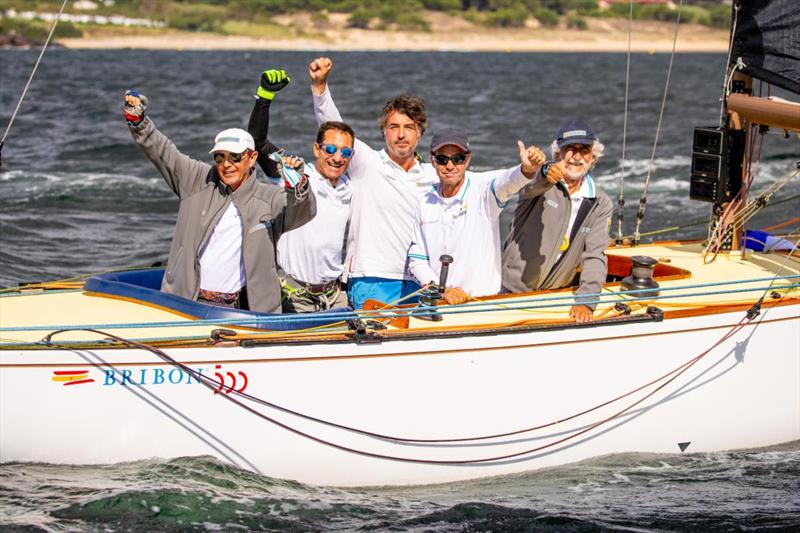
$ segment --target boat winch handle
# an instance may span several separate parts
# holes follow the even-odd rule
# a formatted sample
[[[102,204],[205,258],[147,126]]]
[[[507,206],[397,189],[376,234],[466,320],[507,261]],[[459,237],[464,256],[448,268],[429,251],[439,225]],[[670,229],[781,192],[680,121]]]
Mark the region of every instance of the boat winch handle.
[[[450,264],[453,263],[453,257],[446,254],[442,254],[439,259],[441,263],[440,277],[439,282],[439,290],[440,294],[444,294]]]

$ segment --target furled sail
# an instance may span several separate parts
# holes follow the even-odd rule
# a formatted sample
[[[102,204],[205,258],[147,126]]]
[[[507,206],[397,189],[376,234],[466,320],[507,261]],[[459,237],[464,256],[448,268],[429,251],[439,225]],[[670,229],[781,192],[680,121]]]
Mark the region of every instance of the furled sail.
[[[735,0],[739,7],[734,30],[731,59],[734,64],[740,57],[744,65],[744,73],[800,95],[800,0]]]

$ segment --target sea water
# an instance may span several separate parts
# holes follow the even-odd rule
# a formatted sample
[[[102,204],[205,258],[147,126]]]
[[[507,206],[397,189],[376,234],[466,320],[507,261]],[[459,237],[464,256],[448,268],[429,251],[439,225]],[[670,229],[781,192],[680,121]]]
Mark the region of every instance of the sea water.
[[[262,476],[206,456],[102,465],[0,464],[0,529],[7,531],[323,531],[542,531],[557,532],[624,531],[752,531],[793,532],[800,528],[800,442],[771,448],[707,454],[623,454],[606,456],[564,466],[518,474],[448,484],[410,487],[347,489],[311,486]]]
[[[800,441],[779,447],[708,454],[621,454],[523,474],[426,487],[350,489],[314,487],[258,475],[207,457],[183,457],[110,465],[0,464],[0,529],[12,531],[356,530],[435,531],[798,531],[800,525]],[[227,127],[246,127],[261,70],[273,67],[286,69],[294,79],[272,104],[270,140],[310,160],[315,128],[306,66],[319,52],[82,51],[49,49],[3,147],[0,188],[0,285],[57,279],[134,266],[147,266],[166,259],[177,211],[176,198],[131,139],[120,110],[125,89],[135,88],[150,97],[148,114],[185,154],[205,161],[215,133]],[[430,108],[429,132],[445,126],[460,126],[469,132],[476,171],[511,166],[517,162],[516,139],[548,149],[561,121],[570,116],[588,120],[606,146],[606,154],[593,173],[598,185],[617,201],[620,185],[625,99],[625,54],[447,53],[335,53],[330,88],[344,119],[354,125],[358,138],[377,148],[382,144],[375,120],[384,101],[402,90],[422,95]],[[633,54],[631,65],[624,174],[625,211],[624,234],[631,233],[646,174],[651,173],[643,232],[678,226],[658,238],[703,238],[711,204],[689,200],[688,187],[693,127],[717,125],[725,56],[721,54],[679,54],[675,60],[654,158],[651,162],[670,55]],[[6,127],[37,56],[36,50],[0,50],[0,127]],[[799,140],[768,132],[753,193],[782,182],[800,158]],[[788,182],[748,227],[765,228],[798,215],[800,183],[796,178]],[[423,156],[428,150],[430,132],[419,143]],[[501,219],[506,232],[512,204]]]

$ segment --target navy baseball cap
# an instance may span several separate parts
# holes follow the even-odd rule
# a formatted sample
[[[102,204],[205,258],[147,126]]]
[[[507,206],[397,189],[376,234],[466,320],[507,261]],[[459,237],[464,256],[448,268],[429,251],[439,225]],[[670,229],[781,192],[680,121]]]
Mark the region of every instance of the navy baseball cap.
[[[559,148],[572,144],[592,145],[597,138],[594,132],[587,122],[579,119],[570,118],[566,120],[561,126],[556,141]]]
[[[434,152],[447,145],[453,145],[458,147],[467,152],[470,151],[468,138],[466,134],[463,130],[456,128],[445,128],[438,131],[433,135],[431,143],[431,152]]]

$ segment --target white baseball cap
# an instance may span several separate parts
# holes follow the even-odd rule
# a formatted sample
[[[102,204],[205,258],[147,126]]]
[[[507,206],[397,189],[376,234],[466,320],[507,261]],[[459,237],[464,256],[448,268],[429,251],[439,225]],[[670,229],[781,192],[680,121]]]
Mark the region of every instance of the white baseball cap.
[[[209,153],[213,153],[223,151],[234,153],[242,153],[247,150],[255,150],[254,138],[248,132],[238,128],[231,128],[221,131],[215,138],[215,144]]]

